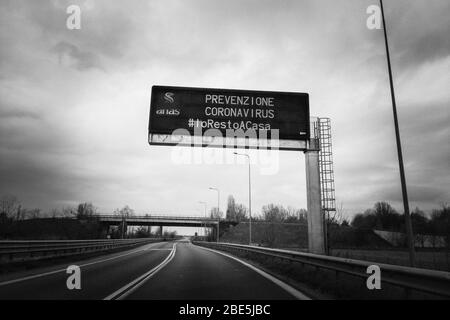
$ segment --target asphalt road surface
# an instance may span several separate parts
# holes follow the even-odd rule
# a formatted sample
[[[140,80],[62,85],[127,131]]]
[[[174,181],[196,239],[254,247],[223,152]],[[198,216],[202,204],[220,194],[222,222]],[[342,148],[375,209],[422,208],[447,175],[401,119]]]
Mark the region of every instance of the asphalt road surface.
[[[149,299],[153,300],[178,299],[186,300],[215,299],[251,300],[256,299],[278,300],[307,299],[303,294],[269,275],[232,257],[194,245],[186,241],[166,242],[148,244],[133,249],[89,259],[76,261],[62,265],[37,269],[31,271],[5,275],[0,278],[0,299]],[[66,272],[68,265],[76,265],[80,267],[81,289],[68,289],[66,282],[70,275]]]

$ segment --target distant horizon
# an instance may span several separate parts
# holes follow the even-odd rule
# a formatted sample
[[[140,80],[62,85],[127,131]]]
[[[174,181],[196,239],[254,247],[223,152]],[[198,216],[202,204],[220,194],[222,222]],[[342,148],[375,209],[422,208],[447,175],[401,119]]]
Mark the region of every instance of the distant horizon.
[[[95,207],[96,211],[95,213],[101,215],[110,215],[115,213],[113,212],[127,206],[133,210],[135,215],[152,215],[159,216],[157,215],[178,216],[187,216],[204,217],[204,213],[200,212],[200,210],[185,214],[183,213],[179,213],[168,210],[161,210],[159,211],[142,209],[138,211],[132,206],[127,204],[121,207],[116,208],[110,211],[102,210],[90,201],[83,201],[75,204],[58,207],[41,208],[35,207],[26,207],[21,204],[23,210],[27,210],[40,209],[42,214],[51,215],[53,210],[57,210],[61,211],[68,208],[76,208],[78,204],[89,203]],[[344,216],[347,220],[351,220],[356,214],[363,214],[368,210],[372,210],[377,202],[385,202],[391,205],[399,214],[403,214],[403,208],[401,205],[397,208],[387,201],[380,200],[375,202],[370,206],[360,211],[355,212],[351,215]],[[432,214],[434,210],[442,209],[443,206],[448,206],[448,203],[442,203],[429,210],[424,210],[417,206],[409,208],[411,213],[418,209],[428,216]],[[285,206],[279,203],[268,203],[263,206],[271,204],[284,207],[286,209],[290,208],[298,210],[307,210],[306,206],[304,207],[299,207]],[[260,218],[262,214],[262,207],[255,211],[255,208],[252,209],[252,216]],[[207,208],[207,213],[208,217],[212,208],[216,208],[218,207],[213,205]],[[226,209],[221,208],[222,217],[224,217],[226,213]],[[248,210],[248,206],[243,203],[236,203],[241,204]]]

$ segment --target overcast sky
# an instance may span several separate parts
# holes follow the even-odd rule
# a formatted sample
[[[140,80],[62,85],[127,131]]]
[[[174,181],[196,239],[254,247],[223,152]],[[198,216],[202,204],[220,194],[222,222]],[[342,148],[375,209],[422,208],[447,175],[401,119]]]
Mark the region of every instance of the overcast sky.
[[[241,0],[79,1],[40,1],[0,0],[0,194],[15,194],[27,208],[39,207],[45,210],[91,200],[105,214],[127,204],[139,213],[200,215],[204,212],[198,201],[206,201],[209,207],[216,205],[216,193],[207,189],[212,185],[221,189],[221,206],[224,211],[227,195],[233,194],[238,202],[248,205],[247,167],[244,162],[237,164],[180,164],[174,161],[174,148],[148,145],[147,136],[150,90],[153,84],[167,85],[306,92],[310,95],[311,115],[331,118],[335,164],[336,196],[349,216],[372,206],[377,201],[386,200],[401,211],[401,196],[392,112],[382,30],[369,30],[366,25],[368,5],[377,4],[376,0],[316,1]],[[450,201],[450,149],[449,140],[450,2],[446,0],[385,1],[394,77],[408,188],[411,206],[430,210]],[[258,213],[265,204],[274,203],[301,208],[306,208],[305,158],[302,152],[279,152],[276,173],[267,174],[258,152],[253,152],[253,211]],[[66,9],[71,3],[81,6],[81,30],[68,30]]]

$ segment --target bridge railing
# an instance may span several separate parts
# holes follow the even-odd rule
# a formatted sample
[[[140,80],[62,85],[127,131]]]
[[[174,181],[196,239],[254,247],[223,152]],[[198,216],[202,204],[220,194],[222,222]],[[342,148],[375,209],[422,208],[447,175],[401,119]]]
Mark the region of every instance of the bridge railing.
[[[138,239],[111,239],[89,240],[44,240],[30,241],[12,240],[0,241],[0,263],[6,263],[22,261],[38,260],[42,259],[82,254],[136,246],[148,243],[163,241],[161,238],[140,238]]]
[[[105,215],[102,214],[98,215],[93,215],[92,218],[97,218],[101,220],[104,219],[104,220],[108,219],[119,220],[125,219],[144,220],[158,219],[159,220],[181,220],[196,221],[200,221],[217,222],[218,220],[219,219],[210,218],[186,216],[173,216],[151,215],[145,215],[133,216],[123,217],[119,215]]]
[[[450,296],[450,272],[439,271],[433,270],[378,263],[374,262],[321,255],[278,249],[260,247],[228,243],[194,242],[196,244],[214,249],[223,250],[232,253],[244,253],[284,260],[300,264],[313,267],[317,270],[327,270],[335,273],[336,280],[338,280],[340,274],[344,274],[359,278],[367,279],[369,275],[367,272],[367,268],[372,265],[377,265],[381,271],[381,277],[382,283],[386,283],[404,290],[404,297],[409,298],[413,291],[425,293],[435,296],[449,298]]]

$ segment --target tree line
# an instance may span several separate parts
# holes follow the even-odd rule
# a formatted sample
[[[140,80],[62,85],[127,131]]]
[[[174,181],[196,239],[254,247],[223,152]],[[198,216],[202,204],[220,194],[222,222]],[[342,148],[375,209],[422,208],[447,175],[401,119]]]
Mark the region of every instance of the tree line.
[[[400,232],[405,233],[405,220],[404,215],[398,212],[387,202],[377,202],[373,208],[365,210],[363,213],[359,213],[354,216],[351,222],[352,227],[364,229],[373,229]],[[441,208],[432,210],[431,214],[427,214],[418,208],[416,207],[411,213],[411,218],[414,234],[422,234],[450,236],[450,206],[443,204]]]
[[[398,212],[387,202],[376,202],[373,208],[368,209],[363,212],[355,214],[352,219],[348,219],[345,215],[342,204],[333,212],[326,216],[328,223],[337,226],[351,227],[363,229],[374,229],[398,232],[405,232],[405,219],[403,214]],[[416,207],[411,213],[411,218],[414,232],[419,234],[431,234],[450,235],[450,206],[443,204],[441,208],[435,209],[429,214],[428,214]],[[298,209],[275,204],[269,204],[263,206],[260,213],[252,213],[252,221],[281,222],[287,223],[294,222],[307,223],[307,215],[308,213],[306,209]],[[228,198],[225,218],[228,220],[238,221],[249,221],[248,210],[244,205],[237,203],[231,194]],[[211,217],[216,218],[219,216],[222,218],[223,214],[218,212],[217,208],[211,209]]]
[[[24,208],[16,196],[12,195],[4,195],[0,197],[0,239],[31,239],[35,240],[44,239],[95,239],[104,238],[108,236],[112,238],[121,238],[123,235],[122,225],[110,229],[108,235],[104,227],[97,219],[98,209],[90,202],[85,202],[72,206],[68,206],[58,209],[51,209],[47,213],[37,208],[31,209]],[[172,238],[176,237],[176,231],[166,231],[161,235],[144,226],[133,228],[129,228],[126,237],[131,238],[157,237]],[[135,215],[135,211],[127,205],[114,210],[113,214],[122,217],[129,217]]]
[[[291,207],[286,208],[281,205],[269,204],[262,207],[261,213],[252,212],[252,221],[259,221],[293,223],[306,223],[306,219],[307,211],[304,209],[298,209]],[[244,205],[236,202],[233,196],[229,195],[227,202],[227,208],[225,214],[225,219],[228,220],[240,222],[244,222],[249,220],[249,213],[248,208]],[[217,207],[215,207],[210,210],[210,217],[216,219],[223,218],[223,212],[219,211]]]
[[[98,212],[96,207],[91,202],[84,202],[74,206],[69,206],[58,209],[51,209],[47,213],[37,208],[28,209],[23,206],[15,195],[5,195],[0,198],[0,218],[1,230],[4,234],[6,226],[10,226],[19,221],[34,220],[41,218],[63,218],[70,219],[77,218],[77,220],[88,221],[91,225],[96,226],[95,216]],[[345,217],[342,205],[334,212],[326,217],[329,226],[352,227],[356,229],[373,229],[405,233],[404,214],[397,212],[388,202],[377,202],[373,207],[355,215],[351,220]],[[428,215],[417,207],[410,213],[414,234],[439,235],[447,237],[447,242],[450,235],[450,207],[445,203],[441,208],[435,209]],[[261,221],[275,223],[298,223],[307,224],[307,210],[293,208],[275,204],[269,204],[262,207],[261,211],[252,213],[252,221]],[[227,206],[225,214],[225,218],[232,221],[245,222],[249,220],[248,208],[237,202],[231,194],[227,200]],[[123,217],[135,216],[135,211],[127,205],[119,209],[114,210],[113,214]],[[211,209],[210,214],[212,218],[223,218],[223,213],[216,207]],[[136,234],[144,236],[151,236],[147,227],[133,229]],[[92,229],[96,230],[101,228],[93,227]],[[173,234],[167,234],[168,238]],[[92,231],[89,236],[96,232]]]

